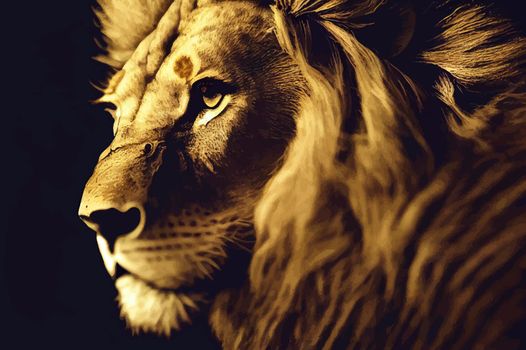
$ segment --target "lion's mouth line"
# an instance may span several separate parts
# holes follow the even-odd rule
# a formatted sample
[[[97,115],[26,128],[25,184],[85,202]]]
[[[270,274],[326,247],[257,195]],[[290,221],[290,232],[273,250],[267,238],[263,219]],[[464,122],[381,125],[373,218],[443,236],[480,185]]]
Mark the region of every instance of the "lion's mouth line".
[[[116,266],[116,271],[113,280],[116,281],[121,277],[128,275],[139,281],[140,281],[149,287],[160,292],[171,293],[191,294],[192,293],[210,293],[214,288],[214,281],[213,277],[204,279],[204,278],[195,280],[190,284],[183,284],[177,287],[172,288],[166,287],[161,287],[153,282],[145,279],[136,274],[129,271],[117,263]]]

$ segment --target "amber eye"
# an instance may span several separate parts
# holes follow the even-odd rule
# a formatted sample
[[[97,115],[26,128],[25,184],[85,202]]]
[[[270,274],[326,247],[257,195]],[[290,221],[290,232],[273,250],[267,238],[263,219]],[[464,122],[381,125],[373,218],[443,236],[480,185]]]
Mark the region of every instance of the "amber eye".
[[[202,98],[203,103],[206,108],[211,109],[217,108],[220,104],[224,96],[222,92],[220,91],[218,86],[212,83],[203,83],[199,88]]]
[[[219,116],[228,108],[230,102],[232,101],[233,95],[237,90],[237,86],[235,84],[211,78],[206,78],[199,81],[192,86],[191,94],[191,101],[196,101],[190,104],[191,109],[189,115],[195,115],[195,119],[193,123],[193,129],[198,130],[202,127],[206,127],[210,121]]]

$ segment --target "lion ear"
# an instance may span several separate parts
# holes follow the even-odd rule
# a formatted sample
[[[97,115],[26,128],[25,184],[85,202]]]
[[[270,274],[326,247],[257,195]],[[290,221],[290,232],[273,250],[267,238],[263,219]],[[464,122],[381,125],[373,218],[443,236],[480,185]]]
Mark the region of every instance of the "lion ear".
[[[363,27],[355,31],[356,36],[360,42],[369,48],[377,52],[380,57],[389,58],[395,57],[403,53],[410,44],[415,32],[416,26],[416,14],[414,8],[408,3],[402,5],[403,1],[393,5],[386,5],[378,8],[371,17],[371,22]]]
[[[96,59],[111,66],[118,68],[122,67],[126,61],[130,58],[133,52],[141,41],[151,32],[155,29],[158,21],[167,10],[173,0],[98,0],[99,7],[94,9],[94,11],[100,23],[100,28],[105,40],[105,44],[106,55],[96,57]]]

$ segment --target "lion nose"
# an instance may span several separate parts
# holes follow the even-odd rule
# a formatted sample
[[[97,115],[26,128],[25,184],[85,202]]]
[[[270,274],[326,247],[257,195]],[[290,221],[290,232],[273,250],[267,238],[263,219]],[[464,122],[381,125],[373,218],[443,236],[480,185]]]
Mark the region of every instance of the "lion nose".
[[[113,251],[114,245],[117,239],[122,236],[132,234],[136,232],[141,232],[144,220],[144,210],[138,206],[132,206],[128,209],[123,211],[113,208],[88,210],[84,210],[78,214],[86,225],[101,235],[107,240],[110,250]]]

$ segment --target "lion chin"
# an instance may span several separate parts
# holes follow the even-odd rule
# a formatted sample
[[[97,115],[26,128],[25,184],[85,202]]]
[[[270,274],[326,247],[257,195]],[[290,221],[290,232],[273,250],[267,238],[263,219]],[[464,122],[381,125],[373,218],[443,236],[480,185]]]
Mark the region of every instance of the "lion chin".
[[[120,309],[121,317],[126,320],[128,326],[134,333],[145,332],[152,332],[161,335],[169,336],[172,330],[180,330],[183,325],[191,322],[190,313],[198,310],[199,304],[205,302],[205,296],[199,293],[183,292],[171,290],[165,290],[154,288],[144,281],[130,274],[127,274],[117,279],[115,284],[118,291],[118,301],[120,305]]]

